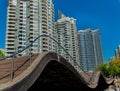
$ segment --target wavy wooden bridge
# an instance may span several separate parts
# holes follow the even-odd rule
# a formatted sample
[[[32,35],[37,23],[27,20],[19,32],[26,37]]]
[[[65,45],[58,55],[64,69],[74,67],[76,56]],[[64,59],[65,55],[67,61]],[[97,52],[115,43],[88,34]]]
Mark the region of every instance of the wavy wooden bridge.
[[[33,89],[49,89],[47,88],[52,89],[56,88],[63,89],[80,89],[77,91],[102,91],[108,87],[113,81],[114,80],[110,79],[109,80],[105,78],[104,77],[100,72],[97,72],[93,74],[88,74],[86,73],[81,70],[79,72],[69,63],[62,57],[60,56],[55,53],[49,52],[51,53],[43,53],[34,55],[33,54],[31,58],[28,56],[11,59],[8,59],[0,61],[0,91],[33,91]],[[11,70],[11,66],[13,66],[13,73]],[[11,61],[14,61],[14,64],[11,65]]]

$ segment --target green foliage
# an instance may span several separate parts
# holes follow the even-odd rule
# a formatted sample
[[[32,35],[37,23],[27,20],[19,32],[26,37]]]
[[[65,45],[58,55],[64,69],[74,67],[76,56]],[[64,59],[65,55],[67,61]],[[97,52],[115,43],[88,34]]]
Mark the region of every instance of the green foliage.
[[[109,71],[112,76],[119,75],[120,73],[120,58],[116,57],[112,57],[109,63],[110,66]]]
[[[5,56],[4,52],[1,50],[0,51],[0,58],[4,58]]]
[[[96,69],[96,71],[100,71],[106,76],[113,76],[120,75],[120,58],[114,57],[111,58],[109,63],[103,63],[99,65]]]
[[[101,71],[105,76],[109,76],[109,73],[108,68],[109,70],[109,65],[107,63],[103,63],[99,65],[96,69],[96,71]]]

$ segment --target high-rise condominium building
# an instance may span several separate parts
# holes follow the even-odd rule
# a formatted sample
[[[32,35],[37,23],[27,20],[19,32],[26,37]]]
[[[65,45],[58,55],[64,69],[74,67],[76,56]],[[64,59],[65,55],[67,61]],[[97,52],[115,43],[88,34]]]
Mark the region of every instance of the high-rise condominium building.
[[[7,55],[10,55],[14,53],[15,51],[23,49],[25,47],[31,43],[37,36],[45,34],[51,36],[53,39],[55,35],[54,26],[54,6],[52,2],[52,0],[8,0],[8,5],[7,22],[6,39],[6,51]],[[32,53],[37,53],[51,51],[55,51],[55,45],[54,41],[47,37],[43,37],[41,38],[33,44],[32,48],[28,50],[27,50],[19,55],[24,55],[29,52],[29,50],[31,50]]]
[[[59,12],[59,18],[55,24],[55,29],[57,32],[57,38],[58,42],[71,56],[72,58],[73,56],[73,60],[72,61],[70,57],[61,47],[57,46],[57,52],[69,61],[71,64],[80,63],[79,61],[78,46],[77,36],[76,25],[76,19],[68,17],[67,17],[63,14]]]
[[[115,55],[116,57],[120,57],[120,44],[117,49],[115,51]]]
[[[90,29],[85,29],[87,30],[82,30],[78,31],[79,48],[79,55],[82,67],[84,71],[93,71],[97,66],[103,62],[103,57],[101,43],[100,39],[100,35],[99,30],[93,30],[93,31]]]

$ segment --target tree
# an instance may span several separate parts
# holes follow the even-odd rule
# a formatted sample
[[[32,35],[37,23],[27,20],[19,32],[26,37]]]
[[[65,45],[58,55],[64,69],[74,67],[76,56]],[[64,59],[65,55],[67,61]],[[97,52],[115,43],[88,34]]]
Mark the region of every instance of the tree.
[[[109,64],[105,63],[103,63],[99,65],[96,69],[96,71],[101,71],[106,77],[109,76],[109,70],[108,72],[109,66]]]
[[[110,75],[115,76],[119,74],[119,68],[116,66],[112,64],[108,64],[110,65],[108,69]]]
[[[4,58],[5,56],[4,52],[1,50],[0,51],[0,58]]]
[[[119,75],[120,73],[120,58],[118,57],[112,57],[109,63],[110,66],[109,71],[111,75],[116,76],[114,75]]]
[[[113,57],[111,58],[109,63],[103,63],[99,65],[96,69],[96,71],[100,71],[106,76],[115,76],[120,75],[120,58],[118,57]]]

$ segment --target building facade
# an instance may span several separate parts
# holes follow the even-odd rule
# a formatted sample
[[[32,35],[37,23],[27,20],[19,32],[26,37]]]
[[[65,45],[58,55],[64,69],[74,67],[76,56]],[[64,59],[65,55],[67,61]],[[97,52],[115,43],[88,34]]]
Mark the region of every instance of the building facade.
[[[59,18],[55,24],[55,29],[57,32],[57,38],[58,42],[63,48],[62,48],[59,46],[57,46],[57,52],[65,58],[72,64],[75,65],[76,63],[80,64],[78,50],[78,43],[77,38],[76,23],[76,19],[68,17],[67,17],[62,13],[59,12],[58,15],[59,13]],[[71,60],[71,58],[72,56],[73,58],[73,60]],[[64,47],[65,50],[63,50]],[[65,52],[67,51],[68,53]],[[71,54],[71,57],[70,56]]]
[[[6,53],[7,55],[11,55],[12,54],[18,50],[21,50],[31,43],[37,36],[45,34],[48,35],[53,38],[55,37],[54,20],[54,6],[52,2],[52,0],[7,0],[9,1],[8,4],[7,21],[6,39]],[[19,56],[28,54],[30,50],[33,53],[38,53],[51,51],[55,51],[55,44],[53,40],[52,40],[48,37],[42,37],[34,43],[32,47],[24,52],[22,52]]]
[[[84,71],[94,71],[94,70],[97,66],[103,62],[103,57],[101,43],[100,39],[100,35],[99,30],[95,30],[93,31],[90,29],[85,29],[87,30],[82,30],[78,31],[78,35],[79,47],[79,55],[82,67]]]
[[[120,44],[117,49],[115,51],[115,55],[116,57],[120,57]]]

